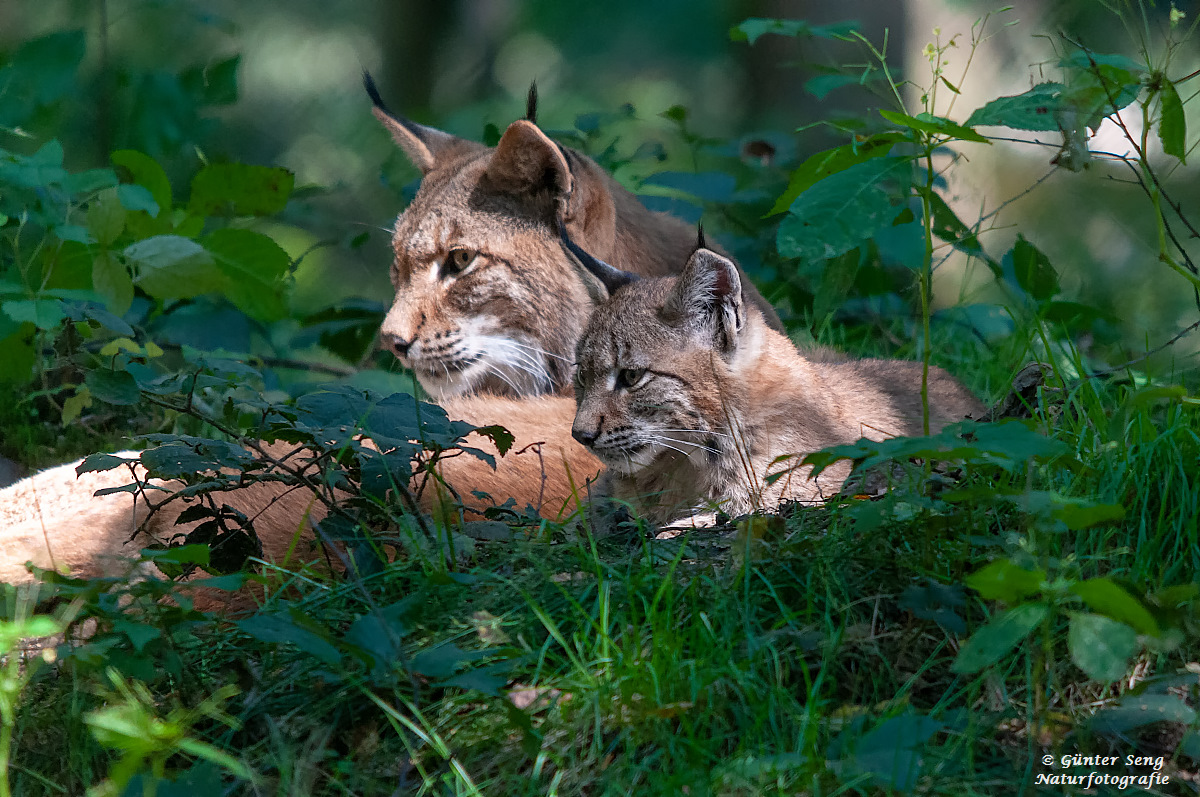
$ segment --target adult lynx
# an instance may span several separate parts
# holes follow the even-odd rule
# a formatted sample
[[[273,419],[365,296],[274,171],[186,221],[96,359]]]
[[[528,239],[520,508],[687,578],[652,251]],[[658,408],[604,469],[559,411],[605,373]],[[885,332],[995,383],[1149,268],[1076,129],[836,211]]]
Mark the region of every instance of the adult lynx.
[[[384,341],[436,399],[477,391],[512,396],[570,392],[570,370],[576,342],[596,301],[604,299],[603,287],[564,252],[555,229],[555,216],[560,216],[575,239],[599,256],[617,260],[644,277],[676,274],[690,252],[694,236],[689,226],[674,217],[649,211],[592,160],[551,140],[537,126],[533,92],[526,119],[511,124],[494,149],[390,114],[369,76],[364,78],[375,114],[409,158],[424,174],[419,191],[394,225],[392,277],[396,294],[381,330]],[[747,281],[746,294],[772,328],[782,329],[774,310]]]
[[[679,277],[641,279],[607,265],[565,238],[565,242],[583,265],[604,281],[612,297],[594,312],[577,346],[576,413],[572,434],[605,464],[608,495],[632,504],[640,514],[660,526],[687,517],[701,523],[715,506],[732,515],[775,506],[783,499],[817,500],[837,492],[849,468],[830,468],[814,481],[788,457],[867,437],[873,439],[922,433],[921,364],[886,360],[815,362],[806,358],[746,300],[741,276],[732,261],[702,246],[691,254]],[[930,426],[934,430],[983,408],[975,398],[943,370],[929,369]]]

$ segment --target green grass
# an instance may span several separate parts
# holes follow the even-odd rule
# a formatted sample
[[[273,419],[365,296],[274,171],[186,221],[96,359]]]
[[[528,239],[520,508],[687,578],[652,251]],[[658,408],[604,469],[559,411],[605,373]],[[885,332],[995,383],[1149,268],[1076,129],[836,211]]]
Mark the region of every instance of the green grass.
[[[102,627],[84,646],[35,673],[21,698],[10,777],[15,795],[74,794],[103,779],[115,758],[90,735],[84,716],[103,705],[104,666],[143,676],[155,695],[154,714],[197,704],[226,684],[240,691],[226,706],[235,724],[199,717],[187,732],[238,758],[256,777],[225,793],[262,794],[945,794],[1035,793],[1038,772],[1041,756],[1069,754],[1165,755],[1172,784],[1161,793],[1188,793],[1179,773],[1196,771],[1196,746],[1179,747],[1189,721],[1135,726],[1116,737],[1091,727],[1097,709],[1181,672],[1200,657],[1198,600],[1182,592],[1167,606],[1154,595],[1197,582],[1200,424],[1193,404],[1094,379],[1049,399],[1040,421],[1079,464],[1023,467],[1010,475],[985,467],[969,468],[957,488],[981,488],[976,499],[954,502],[909,483],[882,499],[795,510],[781,523],[748,525],[718,544],[621,538],[593,541],[551,524],[514,543],[479,543],[472,561],[452,572],[433,559],[402,558],[361,584],[333,581],[281,590],[243,627],[143,601],[123,608],[108,594],[92,592],[87,605]],[[1082,608],[1054,586],[1108,575],[1155,612],[1163,635],[1145,642],[1119,682],[1094,683],[1072,662],[1067,619]],[[1042,626],[977,675],[951,669],[965,640],[1007,607],[972,596],[963,579],[998,558],[1045,569],[1056,609]],[[1031,490],[1126,509],[1123,520],[1072,529],[1021,504]],[[198,779],[191,786],[164,784],[158,794],[206,793],[195,783],[222,781],[219,769],[177,749],[165,758],[167,774]],[[543,699],[516,709],[506,696],[520,688]],[[1196,676],[1175,684],[1194,708]]]

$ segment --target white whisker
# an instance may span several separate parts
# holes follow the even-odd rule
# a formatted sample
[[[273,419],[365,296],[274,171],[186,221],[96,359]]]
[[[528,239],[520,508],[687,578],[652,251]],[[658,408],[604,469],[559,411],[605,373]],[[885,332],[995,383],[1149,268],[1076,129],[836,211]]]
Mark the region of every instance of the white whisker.
[[[569,358],[554,354],[538,347],[508,339],[505,339],[508,344],[523,349],[552,358],[560,360],[569,364],[573,364],[573,360]]]
[[[655,435],[654,440],[659,441],[668,441],[682,445],[690,445],[696,448],[716,454],[722,453],[718,449],[692,441],[683,440],[663,435]]]

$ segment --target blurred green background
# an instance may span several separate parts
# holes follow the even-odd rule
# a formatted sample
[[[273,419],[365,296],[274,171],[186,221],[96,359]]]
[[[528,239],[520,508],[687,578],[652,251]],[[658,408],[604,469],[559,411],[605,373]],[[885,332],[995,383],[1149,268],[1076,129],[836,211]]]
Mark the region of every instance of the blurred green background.
[[[852,116],[871,118],[888,96],[852,86],[824,93],[821,65],[867,63],[863,48],[839,42],[766,36],[753,46],[729,40],[729,27],[751,16],[804,18],[818,25],[854,19],[865,37],[886,50],[894,75],[911,77],[906,102],[914,113],[929,70],[921,50],[939,28],[942,41],[961,33],[949,73],[961,73],[973,22],[996,7],[989,3],[927,0],[894,3],[672,0],[564,4],[547,0],[482,0],[450,2],[188,2],[184,0],[10,0],[0,7],[0,126],[0,147],[28,153],[50,137],[62,140],[70,169],[104,165],[112,149],[136,148],[160,160],[180,190],[203,162],[224,159],[283,166],[295,172],[300,189],[281,217],[257,223],[295,257],[308,252],[295,274],[292,309],[300,317],[362,297],[383,305],[389,300],[387,229],[418,177],[370,115],[359,74],[370,69],[394,111],[478,140],[521,115],[526,87],[536,79],[542,95],[540,121],[550,131],[601,130],[588,147],[629,186],[644,193],[672,194],[640,182],[656,170],[702,171],[696,141],[727,154],[759,138],[773,144],[780,187],[788,169],[814,151],[845,142],[847,135],[815,122]],[[993,220],[983,244],[999,256],[1021,230],[1063,271],[1065,293],[1112,313],[1113,334],[1131,352],[1171,334],[1197,312],[1189,289],[1156,261],[1157,233],[1125,167],[1095,162],[1084,174],[1060,170]],[[1126,26],[1106,3],[1025,1],[994,17],[953,107],[936,109],[960,120],[988,100],[1055,77],[1054,62],[1066,36],[1101,51],[1136,55],[1140,37],[1160,48],[1170,6],[1118,6],[1137,24]],[[1041,136],[1046,146],[1002,143],[973,149],[946,177],[945,196],[968,224],[1011,199],[1053,170],[1054,136]],[[759,277],[774,278],[775,295],[798,320],[806,308],[786,291],[787,265],[770,265],[769,232],[739,241],[732,223],[722,239]],[[990,276],[954,257],[939,269],[939,303],[1003,301]],[[1196,206],[1196,183],[1181,173],[1167,174],[1181,204]],[[1172,78],[1196,68],[1194,46],[1173,55]],[[1110,130],[1094,140],[1093,149],[1120,149]],[[676,105],[689,111],[683,126],[662,115]],[[1185,342],[1174,351],[1186,359],[1195,348]]]

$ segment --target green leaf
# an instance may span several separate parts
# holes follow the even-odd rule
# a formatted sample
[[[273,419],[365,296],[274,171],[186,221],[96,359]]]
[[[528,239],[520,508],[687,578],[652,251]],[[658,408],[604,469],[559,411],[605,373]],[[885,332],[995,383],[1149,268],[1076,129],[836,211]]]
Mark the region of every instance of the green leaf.
[[[88,170],[67,176],[62,183],[64,190],[71,194],[77,195],[88,194],[116,186],[118,182],[116,175],[111,169],[102,168]]]
[[[239,54],[204,67],[197,67],[184,71],[180,76],[180,82],[184,88],[196,98],[199,104],[210,105],[228,105],[236,102],[238,98],[237,70],[240,60]]]
[[[192,181],[189,213],[202,216],[220,215],[261,216],[280,212],[285,207],[294,185],[294,176],[287,169],[232,163],[213,163],[204,167]]]
[[[77,476],[85,473],[111,470],[125,465],[130,462],[137,462],[137,458],[128,458],[102,453],[88,455],[75,469]]]
[[[111,245],[120,235],[125,226],[126,210],[119,199],[116,189],[110,189],[102,192],[90,202],[86,214],[88,231],[98,244],[104,247]]]
[[[974,230],[961,220],[936,191],[930,191],[929,195],[934,234],[943,241],[952,243],[966,251],[977,254],[982,254],[982,249]],[[990,258],[984,257],[990,268],[996,269],[995,262]]]
[[[175,235],[158,235],[133,243],[123,251],[125,256],[136,268],[136,284],[152,296],[159,299],[188,298],[210,292],[224,292],[228,280],[217,267],[208,251],[195,241]]]
[[[1015,607],[994,618],[970,637],[962,647],[952,666],[952,671],[959,674],[973,674],[993,664],[1009,653],[1044,620],[1050,609],[1045,603],[1027,603]]]
[[[793,171],[787,188],[767,215],[773,215],[786,211],[800,194],[822,179],[860,163],[887,155],[895,143],[905,139],[896,133],[887,133],[873,136],[864,141],[816,153],[808,158]]]
[[[923,112],[916,117],[909,116],[905,114],[887,110],[881,110],[880,114],[886,119],[894,124],[914,130],[937,135],[944,135],[954,139],[990,144],[990,140],[966,126],[962,126],[947,119]]]
[[[1047,578],[1046,572],[1040,569],[1032,571],[1021,568],[1009,560],[998,560],[989,564],[966,578],[966,585],[976,591],[986,600],[998,600],[1011,604],[1040,593]]]
[[[997,98],[971,114],[966,123],[967,127],[988,126],[1004,126],[1015,129],[1033,131],[1057,131],[1060,124],[1055,114],[1061,106],[1064,88],[1060,83],[1047,82],[1037,85],[1022,94]]]
[[[852,250],[825,262],[820,271],[820,282],[815,293],[813,303],[813,320],[818,325],[843,305],[854,284],[860,265],[861,258],[858,250]]]
[[[919,753],[924,744],[945,726],[933,718],[909,712],[886,720],[853,743],[853,752],[849,759],[852,769],[871,774],[878,786],[889,792],[909,793],[915,788],[922,773],[923,758]]]
[[[151,642],[162,637],[162,631],[157,627],[140,623],[136,623],[116,618],[113,622],[113,630],[123,634],[129,639],[134,650],[139,653]]]
[[[163,549],[142,549],[141,554],[143,559],[160,565],[164,564],[180,566],[194,564],[202,567],[210,565],[211,551],[209,544],[189,544]]]
[[[812,261],[829,259],[855,248],[868,239],[883,227],[891,225],[902,208],[898,199],[900,192],[886,183],[898,181],[906,186],[911,173],[911,163],[907,158],[890,156],[877,158],[851,166],[819,181],[798,196],[780,225],[777,236],[777,248],[781,255]]]
[[[85,32],[81,30],[62,30],[24,42],[0,71],[0,86],[4,87],[3,100],[0,104],[0,127],[17,128],[30,123],[37,112],[73,93],[76,87],[76,73],[86,51]]]
[[[283,278],[291,264],[289,255],[270,237],[250,230],[226,228],[216,231],[202,239],[203,245],[213,257],[218,267],[228,280],[225,294],[238,308],[254,319],[262,321],[274,321],[285,317],[287,309],[282,296]]]
[[[101,251],[93,261],[92,282],[94,290],[102,296],[108,309],[117,316],[123,315],[130,309],[134,296],[134,288],[132,278],[124,264],[107,251]]]
[[[17,330],[0,339],[0,383],[13,384],[25,384],[29,381],[37,355],[33,342],[34,331],[35,327],[31,324],[15,324]],[[0,313],[0,327],[7,327],[8,318]]]
[[[834,39],[843,39],[858,29],[858,22],[849,21],[820,26],[812,25],[806,21],[794,19],[749,18],[741,23],[731,28],[729,36],[732,41],[744,41],[752,45],[763,35],[772,34],[794,37]]]
[[[245,620],[235,623],[241,631],[260,641],[277,644],[292,644],[302,651],[331,666],[337,666],[341,661],[342,655],[335,646],[316,631],[317,625],[304,616],[296,612],[297,617],[282,613],[259,613]]]
[[[131,405],[137,403],[140,398],[140,390],[132,374],[126,371],[114,371],[105,369],[88,372],[85,381],[93,397],[110,404],[119,405]]]
[[[1187,150],[1186,141],[1186,123],[1183,104],[1174,84],[1164,80],[1159,94],[1161,111],[1158,131],[1163,150],[1167,154],[1174,156],[1184,164]]]
[[[32,323],[38,328],[44,330],[56,330],[66,317],[62,301],[57,299],[24,299],[22,300],[11,300],[0,303],[0,311],[14,321],[20,323],[25,322]]]
[[[63,407],[61,421],[63,427],[68,427],[80,416],[83,410],[91,407],[93,402],[89,391],[86,385],[77,389],[74,395],[67,398],[63,401]]]
[[[1019,234],[1011,251],[1004,256],[1003,263],[1005,270],[1011,269],[1019,286],[1035,300],[1042,301],[1050,299],[1060,291],[1059,278],[1048,257],[1025,239],[1023,235]]]
[[[443,679],[453,676],[459,665],[490,655],[490,651],[486,650],[472,651],[465,651],[452,643],[446,643],[424,650],[412,658],[412,670],[428,678]]]
[[[1127,625],[1097,614],[1077,613],[1071,617],[1068,639],[1068,646],[1073,660],[1079,668],[1093,680],[1106,683],[1115,681],[1124,677],[1128,669],[1128,662],[1138,649],[1136,632]]]
[[[144,187],[149,191],[158,209],[155,213],[146,210],[153,216],[165,209],[169,211],[172,207],[172,193],[170,183],[164,170],[153,158],[135,150],[118,150],[111,154],[110,159],[113,163],[127,171],[132,182]]]
[[[1154,618],[1141,602],[1116,583],[1107,578],[1102,577],[1091,579],[1071,585],[1069,591],[1081,598],[1086,605],[1094,612],[1130,626],[1139,633],[1158,637],[1161,632]]]
[[[1089,723],[1092,729],[1101,733],[1113,733],[1124,734],[1131,730],[1156,722],[1168,722],[1192,725],[1197,721],[1197,712],[1178,697],[1168,694],[1143,694],[1124,697],[1118,706],[1102,710],[1095,715]]]
[[[144,211],[152,217],[159,215],[160,208],[149,188],[135,184],[123,184],[117,188],[117,195],[122,206],[126,209],[132,211]]]
[[[436,684],[439,687],[456,687],[468,690],[474,690],[495,697],[502,697],[501,690],[510,680],[509,673],[511,666],[508,662],[501,662],[497,664],[479,668],[465,672]]]

